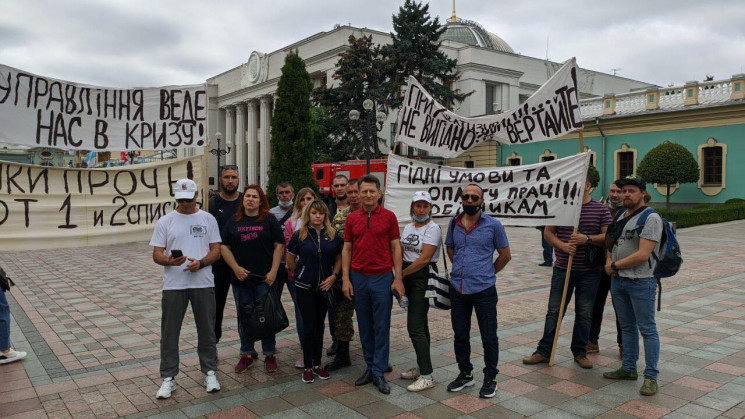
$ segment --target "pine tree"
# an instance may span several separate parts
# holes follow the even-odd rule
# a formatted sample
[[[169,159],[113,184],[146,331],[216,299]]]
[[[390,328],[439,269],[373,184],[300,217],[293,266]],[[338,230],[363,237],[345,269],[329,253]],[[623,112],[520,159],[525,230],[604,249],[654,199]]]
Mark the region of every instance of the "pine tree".
[[[382,88],[383,81],[382,68],[383,63],[379,45],[373,45],[372,36],[357,37],[350,35],[349,40],[350,48],[341,54],[337,69],[332,76],[339,84],[330,88],[324,86],[314,92],[314,97],[317,104],[325,108],[321,117],[342,122],[334,124],[325,123],[326,126],[334,128],[330,133],[333,143],[332,147],[319,150],[320,155],[327,153],[337,161],[353,158],[363,158],[365,149],[364,133],[360,124],[349,126],[349,113],[353,108],[361,112],[360,121],[365,121],[368,112],[385,111],[385,93]],[[370,111],[365,111],[361,103],[368,98],[374,101],[379,107]],[[373,140],[371,145],[373,157],[381,156],[380,141]],[[373,133],[373,139],[378,138],[377,133]]]
[[[290,53],[286,56],[280,79],[278,83],[277,96],[271,126],[271,145],[272,151],[267,196],[270,202],[274,202],[276,198],[275,192],[277,184],[284,181],[291,183],[296,190],[303,187],[312,187],[318,194],[318,185],[313,178],[311,165],[314,159],[315,149],[311,129],[311,106],[310,96],[312,89],[312,84],[303,60],[296,51]]]
[[[385,86],[388,107],[399,108],[403,99],[402,90],[407,84],[409,75],[413,76],[443,105],[451,108],[455,102],[462,102],[470,93],[464,94],[452,88],[459,77],[459,73],[455,71],[457,60],[448,58],[445,53],[439,50],[441,43],[439,39],[446,29],[436,16],[433,20],[429,14],[429,5],[410,0],[406,0],[399,10],[398,14],[393,16],[393,24],[392,43],[383,47],[382,52],[385,58],[384,76],[387,80]]]

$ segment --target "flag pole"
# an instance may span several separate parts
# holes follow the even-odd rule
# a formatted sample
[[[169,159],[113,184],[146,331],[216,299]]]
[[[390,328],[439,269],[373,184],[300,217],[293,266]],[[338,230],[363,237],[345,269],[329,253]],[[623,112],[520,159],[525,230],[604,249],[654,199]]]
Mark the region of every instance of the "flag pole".
[[[564,282],[563,291],[558,315],[556,328],[549,360],[549,366],[553,366],[556,350],[561,328],[561,324],[563,319],[564,314],[569,281],[574,255],[570,255],[568,260],[566,274]],[[583,132],[580,128],[579,135],[580,153],[584,152]],[[579,217],[577,217],[577,223],[575,224],[573,234],[577,234],[578,230]]]

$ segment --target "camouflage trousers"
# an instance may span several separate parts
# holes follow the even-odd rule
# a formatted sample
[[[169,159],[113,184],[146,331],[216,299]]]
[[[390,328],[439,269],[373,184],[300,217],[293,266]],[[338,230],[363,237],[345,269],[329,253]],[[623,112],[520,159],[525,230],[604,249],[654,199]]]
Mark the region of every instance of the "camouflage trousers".
[[[345,298],[343,298],[341,302],[337,304],[335,322],[336,328],[335,333],[337,341],[350,342],[352,340],[354,333],[352,317],[354,313],[354,307],[353,303]]]

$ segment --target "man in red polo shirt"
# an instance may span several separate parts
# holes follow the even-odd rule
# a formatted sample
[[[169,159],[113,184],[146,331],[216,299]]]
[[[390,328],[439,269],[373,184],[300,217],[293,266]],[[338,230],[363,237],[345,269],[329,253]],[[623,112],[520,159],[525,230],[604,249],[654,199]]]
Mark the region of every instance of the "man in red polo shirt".
[[[378,201],[381,195],[380,181],[372,175],[365,175],[358,182],[362,207],[348,216],[345,226],[344,245],[342,253],[343,281],[343,291],[346,297],[353,301],[357,317],[360,339],[367,368],[365,372],[354,384],[360,386],[373,382],[382,394],[390,394],[390,388],[383,375],[388,366],[392,301],[392,290],[396,290],[400,295],[405,295],[402,277],[402,250],[398,225],[395,214],[379,206]]]

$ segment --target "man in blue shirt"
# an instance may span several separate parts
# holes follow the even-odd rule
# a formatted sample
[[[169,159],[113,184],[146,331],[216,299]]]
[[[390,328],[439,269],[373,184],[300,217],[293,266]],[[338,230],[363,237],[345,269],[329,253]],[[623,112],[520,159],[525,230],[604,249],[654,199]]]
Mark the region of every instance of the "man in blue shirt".
[[[458,391],[474,385],[473,374],[473,366],[470,361],[470,333],[472,311],[476,312],[484,353],[484,383],[479,393],[481,398],[490,398],[496,394],[497,386],[496,380],[498,357],[497,319],[496,306],[497,302],[496,273],[502,270],[512,258],[507,237],[501,222],[490,216],[482,213],[483,199],[483,191],[478,185],[470,184],[463,190],[462,199],[463,213],[451,219],[445,242],[449,259],[452,263],[451,286],[451,320],[454,333],[454,349],[460,372],[459,376],[447,386],[448,391]],[[497,259],[492,262],[495,250],[498,254]]]

